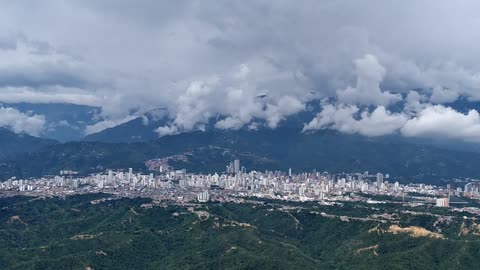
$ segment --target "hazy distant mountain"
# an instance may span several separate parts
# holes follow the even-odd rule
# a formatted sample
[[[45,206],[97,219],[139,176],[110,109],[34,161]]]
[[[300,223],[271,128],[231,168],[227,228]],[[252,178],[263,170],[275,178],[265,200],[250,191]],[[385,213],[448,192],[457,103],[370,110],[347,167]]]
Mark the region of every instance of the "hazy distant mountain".
[[[158,108],[150,111],[134,119],[122,124],[101,131],[97,133],[91,134],[84,138],[85,141],[112,142],[112,143],[125,142],[129,143],[132,142],[144,142],[154,140],[158,138],[158,134],[154,130],[160,126],[163,126],[167,124],[167,109]]]
[[[38,150],[45,146],[55,144],[57,141],[34,137],[26,134],[17,134],[5,128],[0,128],[0,160],[7,158],[20,153],[29,152],[33,152]]]

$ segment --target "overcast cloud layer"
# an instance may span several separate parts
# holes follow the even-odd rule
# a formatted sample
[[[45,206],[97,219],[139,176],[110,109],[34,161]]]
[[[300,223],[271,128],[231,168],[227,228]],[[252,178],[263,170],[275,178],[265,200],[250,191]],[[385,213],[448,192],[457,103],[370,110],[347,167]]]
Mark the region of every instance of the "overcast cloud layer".
[[[480,143],[480,118],[477,110],[462,114],[443,104],[454,101],[461,97],[474,101],[480,101],[480,55],[477,48],[480,43],[480,3],[476,1],[321,1],[204,1],[124,1],[120,0],[86,1],[2,1],[0,13],[0,102],[58,103],[62,102],[101,107],[104,121],[87,128],[86,133],[92,133],[125,121],[152,108],[166,107],[172,120],[171,124],[157,128],[159,135],[202,129],[211,117],[222,116],[214,127],[221,129],[236,129],[251,125],[255,119],[262,119],[271,128],[275,128],[285,118],[306,109],[306,103],[315,99],[333,98],[336,101],[324,102],[323,111],[305,125],[305,131],[325,128],[371,136],[377,136],[395,133],[416,137],[444,137]],[[12,130],[38,135],[42,128],[18,128]],[[399,111],[392,112],[391,106],[407,104]],[[24,119],[37,116],[10,113]],[[2,108],[0,119],[5,117],[7,108]],[[0,120],[0,125],[12,127],[10,123]]]

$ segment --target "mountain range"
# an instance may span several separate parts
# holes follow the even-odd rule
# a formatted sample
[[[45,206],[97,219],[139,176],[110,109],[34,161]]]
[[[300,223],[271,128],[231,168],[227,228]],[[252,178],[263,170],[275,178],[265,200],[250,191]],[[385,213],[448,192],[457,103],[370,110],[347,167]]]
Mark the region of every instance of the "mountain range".
[[[360,172],[367,171],[388,173],[399,181],[413,182],[419,180],[432,183],[437,183],[457,177],[480,177],[480,168],[477,164],[480,159],[480,153],[443,149],[429,145],[406,142],[394,137],[370,138],[354,135],[348,135],[326,130],[305,134],[294,128],[281,128],[274,130],[266,129],[254,131],[244,130],[230,131],[212,130],[203,132],[199,131],[163,137],[154,141],[129,143],[81,142],[55,143],[39,141],[35,151],[20,152],[13,158],[4,159],[4,164],[10,165],[1,167],[3,179],[13,176],[22,177],[30,177],[57,173],[64,169],[78,170],[81,174],[85,174],[112,169],[123,169],[131,167],[138,171],[147,171],[146,161],[162,158],[168,161],[169,165],[177,169],[185,168],[191,172],[223,172],[227,163],[234,159],[239,159],[248,170],[287,170],[291,168],[296,172],[316,170],[334,172]]]
[[[303,124],[313,117],[320,109],[313,104],[306,111],[293,115],[282,121],[277,129],[270,129],[261,125],[255,130],[244,128],[237,130],[220,130],[213,127],[218,118],[211,121],[207,126],[205,131],[195,131],[158,138],[155,128],[169,124],[167,109],[155,109],[127,122],[84,137],[77,130],[77,141],[63,142],[21,134],[16,134],[6,129],[0,129],[0,179],[12,177],[32,177],[50,174],[57,174],[60,170],[69,169],[85,174],[112,169],[123,169],[131,167],[140,171],[147,171],[146,162],[157,159],[162,159],[175,169],[185,168],[193,172],[223,172],[227,163],[234,159],[239,159],[248,170],[287,170],[291,168],[297,172],[314,170],[336,172],[360,172],[367,171],[388,173],[398,180],[410,182],[419,180],[435,183],[439,183],[457,177],[480,177],[480,167],[476,165],[480,160],[480,148],[476,145],[442,141],[410,139],[394,135],[373,138],[356,135],[345,134],[330,130],[302,133]],[[70,118],[83,123],[94,108],[72,106],[76,114]],[[49,116],[53,119],[58,113],[51,112]],[[48,111],[49,106],[44,106],[44,112]]]

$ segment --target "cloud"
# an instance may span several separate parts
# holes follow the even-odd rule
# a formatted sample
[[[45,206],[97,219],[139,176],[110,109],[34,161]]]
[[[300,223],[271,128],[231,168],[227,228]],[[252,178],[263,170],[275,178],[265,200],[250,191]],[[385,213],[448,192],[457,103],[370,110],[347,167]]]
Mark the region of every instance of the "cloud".
[[[179,133],[178,127],[173,125],[169,126],[162,126],[157,128],[156,131],[159,135],[160,137],[170,135],[174,135]]]
[[[409,137],[443,138],[454,139],[470,142],[480,142],[480,116],[477,110],[471,110],[466,114],[461,113],[449,107],[446,107],[442,105],[430,105],[422,110],[414,117],[407,122],[401,130],[403,135]]]
[[[106,129],[114,127],[132,120],[136,118],[133,114],[122,119],[108,119],[100,121],[92,125],[86,126],[85,131],[84,130],[85,135],[89,135],[91,134],[100,132]]]
[[[414,114],[419,111],[423,109],[426,105],[428,105],[423,102],[427,100],[427,96],[419,94],[417,91],[410,91],[405,99],[404,110],[405,111],[410,114]]]
[[[5,127],[10,129],[16,133],[24,133],[35,136],[39,136],[45,127],[46,121],[44,115],[33,115],[25,114],[13,108],[5,107],[0,107],[0,126]]]
[[[359,134],[367,136],[379,136],[388,135],[397,132],[407,122],[408,118],[404,114],[398,113],[392,113],[388,111],[382,106],[377,107],[373,112],[364,111],[360,112],[360,109],[354,105],[343,105],[345,104],[335,105],[328,104],[323,107],[321,112],[309,123],[304,127],[303,132],[307,131],[321,129],[331,129],[350,134]]]
[[[433,88],[432,93],[430,97],[430,102],[435,103],[449,103],[453,102],[457,100],[459,96],[459,93],[455,91],[446,88],[440,87],[436,86],[438,87]]]
[[[276,128],[278,124],[288,116],[305,110],[305,103],[314,97],[305,89],[300,89],[289,94],[291,89],[289,85],[282,85],[283,81],[289,78],[291,74],[279,72],[276,68],[265,62],[243,63],[222,76],[214,75],[191,82],[183,95],[179,96],[173,108],[174,112],[171,116],[173,120],[171,125],[160,127],[157,131],[161,136],[181,132],[186,132],[197,129],[204,130],[210,120],[218,116],[222,118],[215,123],[215,127],[221,129],[238,129],[256,120],[263,120],[271,128]],[[266,93],[265,98],[258,98],[258,92]]]
[[[253,109],[250,114],[246,114],[241,109],[239,114],[235,114],[217,122],[214,127],[221,129],[238,129],[250,123],[253,118],[261,119],[265,120],[269,128],[276,128],[280,122],[288,116],[299,112],[305,110],[305,105],[299,100],[290,96],[283,96],[274,104],[272,103],[268,103],[263,106],[259,101],[250,103]]]
[[[280,121],[285,119],[286,116],[292,115],[301,111],[305,110],[305,104],[301,101],[291,96],[283,96],[274,104],[267,104],[265,112],[266,119],[269,127],[272,128],[276,128]]]
[[[88,67],[81,60],[65,51],[56,48],[47,42],[33,41],[22,35],[14,35],[6,38],[13,46],[0,48],[0,87],[27,87],[33,89],[42,89],[46,87],[81,88],[85,89],[93,86],[100,82],[94,82],[99,78],[89,71]]]
[[[367,108],[361,109],[355,105],[335,104],[324,103],[322,107],[322,111],[304,127],[303,132],[325,129],[329,129],[349,134],[358,134],[371,137],[395,134],[399,133],[403,136],[408,137],[442,139],[456,140],[473,143],[480,143],[480,115],[478,111],[473,109],[464,114],[450,107],[438,104],[423,103],[428,97],[422,96],[412,90],[408,95],[406,100],[405,111],[397,113],[392,113],[382,106],[377,107],[370,113]]]
[[[323,129],[331,129],[350,134],[359,134],[367,136],[377,136],[393,134],[400,132],[403,136],[442,139],[454,139],[469,142],[480,142],[480,117],[478,111],[470,110],[466,115],[452,108],[441,105],[434,105],[430,103],[446,103],[455,101],[460,96],[458,92],[444,87],[433,87],[430,96],[411,90],[406,96],[405,101],[400,95],[381,91],[380,86],[387,70],[379,64],[375,56],[367,55],[355,61],[357,77],[357,83],[355,88],[349,87],[344,90],[337,91],[337,104],[330,104],[324,101],[322,111],[304,127],[303,131]],[[396,113],[391,113],[385,106],[403,100],[403,111]],[[370,113],[371,106],[376,108]],[[356,104],[361,105],[360,109]]]
[[[16,102],[68,102],[102,107],[101,117],[114,123],[157,107],[167,108],[173,125],[159,129],[181,132],[204,127],[210,117],[218,117],[217,128],[237,128],[250,125],[257,117],[273,128],[288,115],[300,111],[313,96],[319,98],[337,97],[340,102],[360,107],[364,105],[389,107],[412,89],[422,89],[419,94],[430,96],[433,103],[450,102],[457,96],[480,101],[480,55],[476,46],[480,41],[478,13],[480,3],[474,1],[459,3],[444,1],[402,1],[394,4],[383,1],[323,1],[307,0],[299,2],[284,1],[246,0],[241,2],[185,1],[145,1],[134,6],[128,1],[74,1],[62,2],[47,0],[38,5],[27,1],[11,1],[0,9],[0,59],[0,100]],[[267,100],[263,101],[256,98],[260,94],[267,94]],[[219,78],[213,83],[210,78]]]
[[[241,119],[231,117],[227,117],[227,118],[220,120],[219,121],[215,123],[215,127],[219,129],[238,129],[244,126],[246,124],[240,120]]]
[[[102,106],[103,100],[100,98],[85,91],[79,89],[59,87],[52,87],[41,91],[28,87],[7,87],[3,88],[0,88],[0,102],[9,103],[56,103],[66,103],[80,105],[96,106],[97,107]]]
[[[380,88],[380,84],[385,75],[386,70],[378,61],[374,55],[368,54],[362,58],[355,60],[355,63],[357,79],[355,88],[350,86],[343,90],[338,90],[337,93],[338,100],[343,103],[351,104],[370,105],[377,105],[388,106],[388,105],[402,100],[402,99],[400,94],[393,94],[387,91],[382,91]]]

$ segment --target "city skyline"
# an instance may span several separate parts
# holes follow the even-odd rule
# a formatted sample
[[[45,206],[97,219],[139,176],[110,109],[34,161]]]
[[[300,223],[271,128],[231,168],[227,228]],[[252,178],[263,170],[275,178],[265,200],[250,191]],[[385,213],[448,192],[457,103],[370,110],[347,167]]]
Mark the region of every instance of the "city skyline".
[[[155,197],[155,191],[178,189],[182,195],[182,189],[194,188],[201,192],[195,193],[198,200],[205,202],[211,198],[207,190],[226,190],[229,195],[232,190],[243,196],[247,193],[254,196],[303,201],[313,200],[323,201],[329,196],[341,195],[358,192],[366,194],[375,194],[393,196],[404,196],[409,193],[416,193],[435,196],[436,201],[430,202],[440,206],[448,206],[451,195],[468,197],[479,196],[480,180],[466,183],[463,189],[459,186],[454,189],[449,183],[446,187],[421,184],[401,184],[397,181],[389,183],[390,175],[381,173],[369,174],[369,172],[332,174],[326,172],[300,172],[293,175],[290,167],[287,172],[266,170],[265,172],[239,170],[240,160],[234,160],[227,165],[225,173],[202,174],[187,173],[186,169],[180,170],[162,171],[163,167],[156,173],[152,172],[148,174],[134,173],[132,168],[128,169],[126,173],[121,170],[116,171],[110,170],[103,174],[94,174],[84,177],[77,176],[78,172],[67,170],[61,170],[59,176],[26,180],[13,178],[0,184],[0,189],[8,191],[15,190],[22,192],[28,192],[33,195],[37,192],[37,196],[42,196],[42,188],[46,191],[50,188],[59,187],[60,194],[48,194],[52,196],[64,194],[72,195],[72,191],[100,192],[110,190],[122,193],[122,196],[133,196],[141,194],[136,192],[151,188],[150,196]],[[86,190],[80,191],[79,186],[88,187]],[[62,187],[67,187],[65,194],[61,192]],[[128,191],[132,191],[132,195],[128,195]]]

